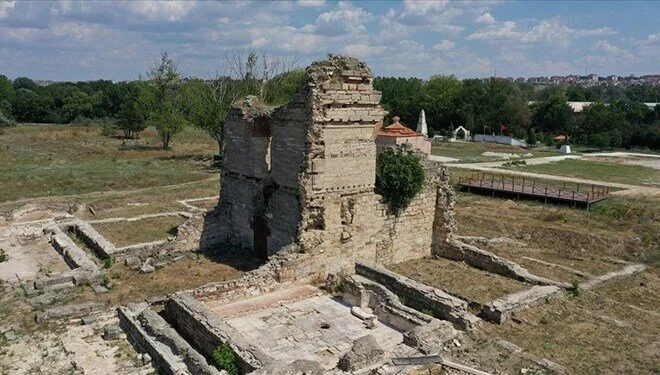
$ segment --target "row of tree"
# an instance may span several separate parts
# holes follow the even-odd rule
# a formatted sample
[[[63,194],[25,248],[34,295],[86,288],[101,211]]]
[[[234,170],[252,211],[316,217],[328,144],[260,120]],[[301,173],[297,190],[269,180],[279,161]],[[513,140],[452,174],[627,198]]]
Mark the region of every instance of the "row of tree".
[[[431,133],[449,134],[455,127],[462,126],[476,133],[507,134],[534,142],[538,139],[550,144],[554,135],[565,134],[574,142],[604,147],[612,146],[660,148],[660,106],[653,111],[641,102],[660,102],[660,86],[637,85],[625,88],[614,86],[597,86],[585,88],[579,86],[557,85],[542,88],[495,78],[458,80],[455,76],[434,76],[429,79],[376,77],[374,87],[383,93],[382,104],[391,114],[400,116],[404,124],[415,125],[421,108],[425,110]],[[135,137],[150,124],[157,128],[164,147],[169,147],[172,137],[190,123],[209,132],[222,150],[224,122],[232,102],[247,95],[256,95],[269,104],[278,105],[290,100],[304,78],[304,71],[295,68],[295,62],[249,51],[235,51],[225,57],[224,72],[211,79],[184,78],[175,63],[165,52],[146,73],[145,77],[136,81],[116,83],[104,80],[74,83],[68,82],[39,85],[29,78],[21,77],[12,81],[0,74],[0,127],[16,123],[74,123],[89,119],[106,119],[126,137]],[[573,113],[566,101],[593,101],[597,103],[578,113]]]
[[[382,105],[393,115],[398,115],[404,124],[415,125],[420,111],[424,108],[430,132],[448,135],[458,126],[462,126],[475,133],[504,134],[527,140],[534,145],[538,140],[550,145],[556,135],[567,135],[572,142],[602,147],[646,147],[660,150],[660,106],[652,110],[642,102],[660,102],[660,86],[641,85],[624,88],[615,86],[582,88],[578,86],[556,85],[539,89],[529,84],[516,83],[503,79],[492,78],[487,80],[477,79],[458,80],[455,76],[435,76],[426,81],[415,78],[389,78],[377,77],[374,81],[375,88],[383,92]],[[566,101],[594,101],[592,105],[579,112],[573,111]]]
[[[236,51],[226,57],[226,71],[211,79],[186,78],[182,76],[176,63],[164,52],[160,58],[146,73],[146,77],[136,81],[115,83],[105,80],[75,83],[65,82],[40,86],[29,78],[21,77],[12,81],[0,74],[0,126],[7,126],[17,123],[90,123],[89,119],[101,119],[113,129],[119,129],[127,139],[135,137],[149,125],[155,126],[164,148],[169,148],[173,137],[189,124],[204,130],[218,142],[219,149],[222,149],[224,123],[232,103],[239,98],[253,94],[268,104],[279,105],[288,101],[297,90],[304,76],[304,71],[295,68],[295,62],[249,51]]]

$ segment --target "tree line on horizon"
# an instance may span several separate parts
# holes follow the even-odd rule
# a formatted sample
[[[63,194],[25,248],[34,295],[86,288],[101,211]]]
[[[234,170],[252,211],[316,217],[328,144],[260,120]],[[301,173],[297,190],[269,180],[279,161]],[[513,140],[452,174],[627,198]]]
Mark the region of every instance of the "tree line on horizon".
[[[215,139],[222,151],[224,123],[232,103],[247,95],[255,95],[270,105],[281,105],[290,100],[305,78],[304,70],[296,68],[295,61],[287,61],[251,51],[236,51],[226,57],[226,71],[210,79],[185,78],[180,74],[177,64],[164,52],[143,77],[135,81],[114,83],[107,80],[84,82],[62,82],[41,86],[25,76],[11,80],[0,74],[0,127],[16,123],[103,124],[108,133],[119,131],[127,138],[137,137],[149,124],[156,127],[164,148],[168,148],[174,136],[187,125],[198,126]],[[415,78],[375,77],[374,88],[382,92],[381,104],[389,113],[386,123],[393,115],[399,115],[402,123],[415,128],[420,110],[424,109],[430,133],[448,135],[460,125],[475,133],[502,134],[527,140],[532,145],[538,141],[551,145],[555,135],[567,135],[572,143],[601,147],[643,147],[660,150],[660,106],[651,111],[642,102],[660,102],[660,86],[638,85],[624,88],[616,86],[597,86],[586,88],[575,85],[553,85],[542,87],[495,78],[460,80],[453,76],[434,76],[427,80]],[[595,103],[576,114],[568,106],[567,101],[590,101]]]
[[[660,105],[650,110],[643,102],[660,102],[660,86],[640,85],[626,87],[610,86],[595,86],[586,88],[575,85],[552,85],[541,87],[525,83],[518,83],[499,78],[460,80],[453,76],[434,76],[427,80],[415,78],[375,77],[374,88],[382,92],[381,104],[390,112],[390,116],[398,115],[403,123],[414,129],[421,109],[425,110],[427,124],[431,133],[449,136],[456,127],[462,126],[474,133],[506,135],[525,140],[532,145],[538,141],[552,146],[556,135],[568,135],[570,143],[606,148],[612,147],[660,149]],[[567,101],[585,101],[594,103],[579,112],[573,112]]]
[[[269,105],[280,105],[289,101],[298,89],[304,76],[304,71],[295,67],[295,61],[273,57],[250,50],[236,50],[226,56],[225,72],[208,79],[182,76],[177,63],[165,53],[150,67],[145,76],[135,81],[114,83],[108,80],[85,82],[60,82],[42,86],[27,77],[19,77],[12,81],[0,74],[0,127],[24,123],[89,125],[93,124],[102,125],[104,135],[113,135],[120,131],[124,138],[135,138],[150,125],[155,127],[164,149],[169,149],[173,138],[187,126],[195,126],[207,132],[217,143],[221,152],[223,144],[224,123],[232,104],[237,100],[249,95],[256,96]]]

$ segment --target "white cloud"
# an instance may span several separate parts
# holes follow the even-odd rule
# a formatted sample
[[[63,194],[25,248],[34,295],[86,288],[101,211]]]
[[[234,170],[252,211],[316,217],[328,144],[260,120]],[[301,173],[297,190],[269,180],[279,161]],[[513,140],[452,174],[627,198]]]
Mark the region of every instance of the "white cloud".
[[[652,34],[648,35],[646,39],[644,40],[637,41],[637,44],[644,45],[660,44],[660,33],[654,33],[656,34]]]
[[[359,7],[347,2],[340,1],[334,9],[320,14],[317,19],[314,25],[307,25],[301,29],[306,32],[315,33],[329,36],[333,36],[351,34],[366,31],[365,23],[370,21],[373,17],[372,14]]]
[[[568,46],[573,39],[590,36],[596,36],[616,34],[616,31],[608,27],[591,29],[574,29],[566,25],[560,23],[554,20],[541,20],[538,24],[527,30],[521,29],[516,21],[508,21],[500,22],[478,30],[467,37],[468,40],[510,40],[523,43],[529,43],[548,42],[556,44],[562,47]]]
[[[306,7],[321,7],[325,5],[326,1],[324,0],[298,0],[297,2],[299,6]]]
[[[180,1],[133,1],[126,3],[129,5],[129,9],[149,21],[162,20],[172,22],[179,21],[193,8],[197,5],[196,1],[190,0],[184,1],[178,0]]]
[[[594,43],[593,43],[590,49],[592,52],[601,53],[605,53],[608,58],[616,60],[633,61],[637,60],[635,56],[627,50],[614,45],[607,41],[603,40],[600,40]]]
[[[10,11],[10,10],[14,9],[16,1],[3,1],[1,2],[0,3],[0,19],[2,19],[8,16]]]
[[[457,35],[461,33],[465,28],[461,26],[449,24],[439,24],[433,26],[432,29],[442,34],[453,35]]]
[[[451,50],[455,48],[455,43],[452,41],[445,39],[442,40],[442,41],[434,46],[433,49],[439,51],[446,51]]]
[[[380,56],[386,51],[387,47],[383,46],[370,45],[366,43],[347,44],[343,49],[343,53],[360,58],[365,58],[375,56]]]
[[[486,12],[479,16],[475,21],[475,22],[479,23],[488,24],[492,24],[496,22],[495,18],[488,12]]]

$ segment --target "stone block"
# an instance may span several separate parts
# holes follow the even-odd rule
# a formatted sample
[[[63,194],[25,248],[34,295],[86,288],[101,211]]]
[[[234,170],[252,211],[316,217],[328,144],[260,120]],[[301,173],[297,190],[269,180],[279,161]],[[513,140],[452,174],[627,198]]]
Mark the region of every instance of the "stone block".
[[[341,358],[338,363],[338,367],[343,371],[352,372],[359,371],[378,364],[384,360],[385,353],[372,335],[367,335],[355,340],[350,351]]]

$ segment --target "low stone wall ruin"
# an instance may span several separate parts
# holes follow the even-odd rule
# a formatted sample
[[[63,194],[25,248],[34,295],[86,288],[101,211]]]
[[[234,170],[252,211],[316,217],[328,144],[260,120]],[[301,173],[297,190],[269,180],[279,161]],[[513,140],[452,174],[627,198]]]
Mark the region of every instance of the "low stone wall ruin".
[[[403,332],[404,344],[417,349],[426,354],[438,353],[448,341],[460,335],[460,331],[456,330],[450,322],[434,318],[402,304],[399,297],[382,285],[359,275],[351,275],[345,281],[343,299],[345,303],[361,308],[370,307],[379,320]]]
[[[152,364],[163,374],[169,375],[188,374],[215,375],[228,374],[224,371],[219,371],[209,364],[205,358],[191,346],[157,314],[150,309],[148,303],[141,303],[118,308],[117,313],[119,318],[120,326],[127,335],[130,341],[141,351],[148,354],[152,360]]]
[[[173,296],[166,301],[164,313],[165,318],[174,328],[177,332],[207,358],[212,358],[213,352],[223,343],[229,345],[236,355],[238,365],[242,373],[248,373],[257,369],[272,361],[271,357],[247,341],[231,327],[220,320],[207,308],[185,292]]]
[[[434,246],[433,251],[433,255],[452,260],[466,263],[471,266],[485,271],[494,273],[521,281],[536,285],[552,285],[567,289],[572,287],[570,284],[556,281],[531,274],[528,270],[516,263],[498,256],[492,253],[467,244],[455,239],[450,246]]]
[[[68,229],[72,231],[92,250],[96,253],[99,258],[104,259],[110,259],[115,252],[115,246],[92,227],[88,222],[79,221],[78,222],[67,224]]]
[[[94,272],[100,271],[98,267],[90,257],[90,256],[77,246],[70,237],[57,226],[51,226],[44,229],[45,234],[50,234],[50,239],[51,243],[55,249],[63,258],[70,268],[80,268],[87,271]]]
[[[512,313],[517,312],[544,302],[552,298],[561,296],[562,291],[559,287],[553,286],[540,286],[536,285],[530,289],[511,294],[492,302],[485,306],[481,313],[482,318],[501,324],[505,322],[510,317]]]
[[[355,269],[357,274],[373,281],[381,284],[404,301],[404,304],[414,308],[419,311],[430,311],[435,316],[453,323],[456,327],[463,330],[476,328],[480,319],[467,311],[468,306],[467,302],[446,293],[440,290],[408,278],[393,272],[379,265],[362,263],[356,263]]]

